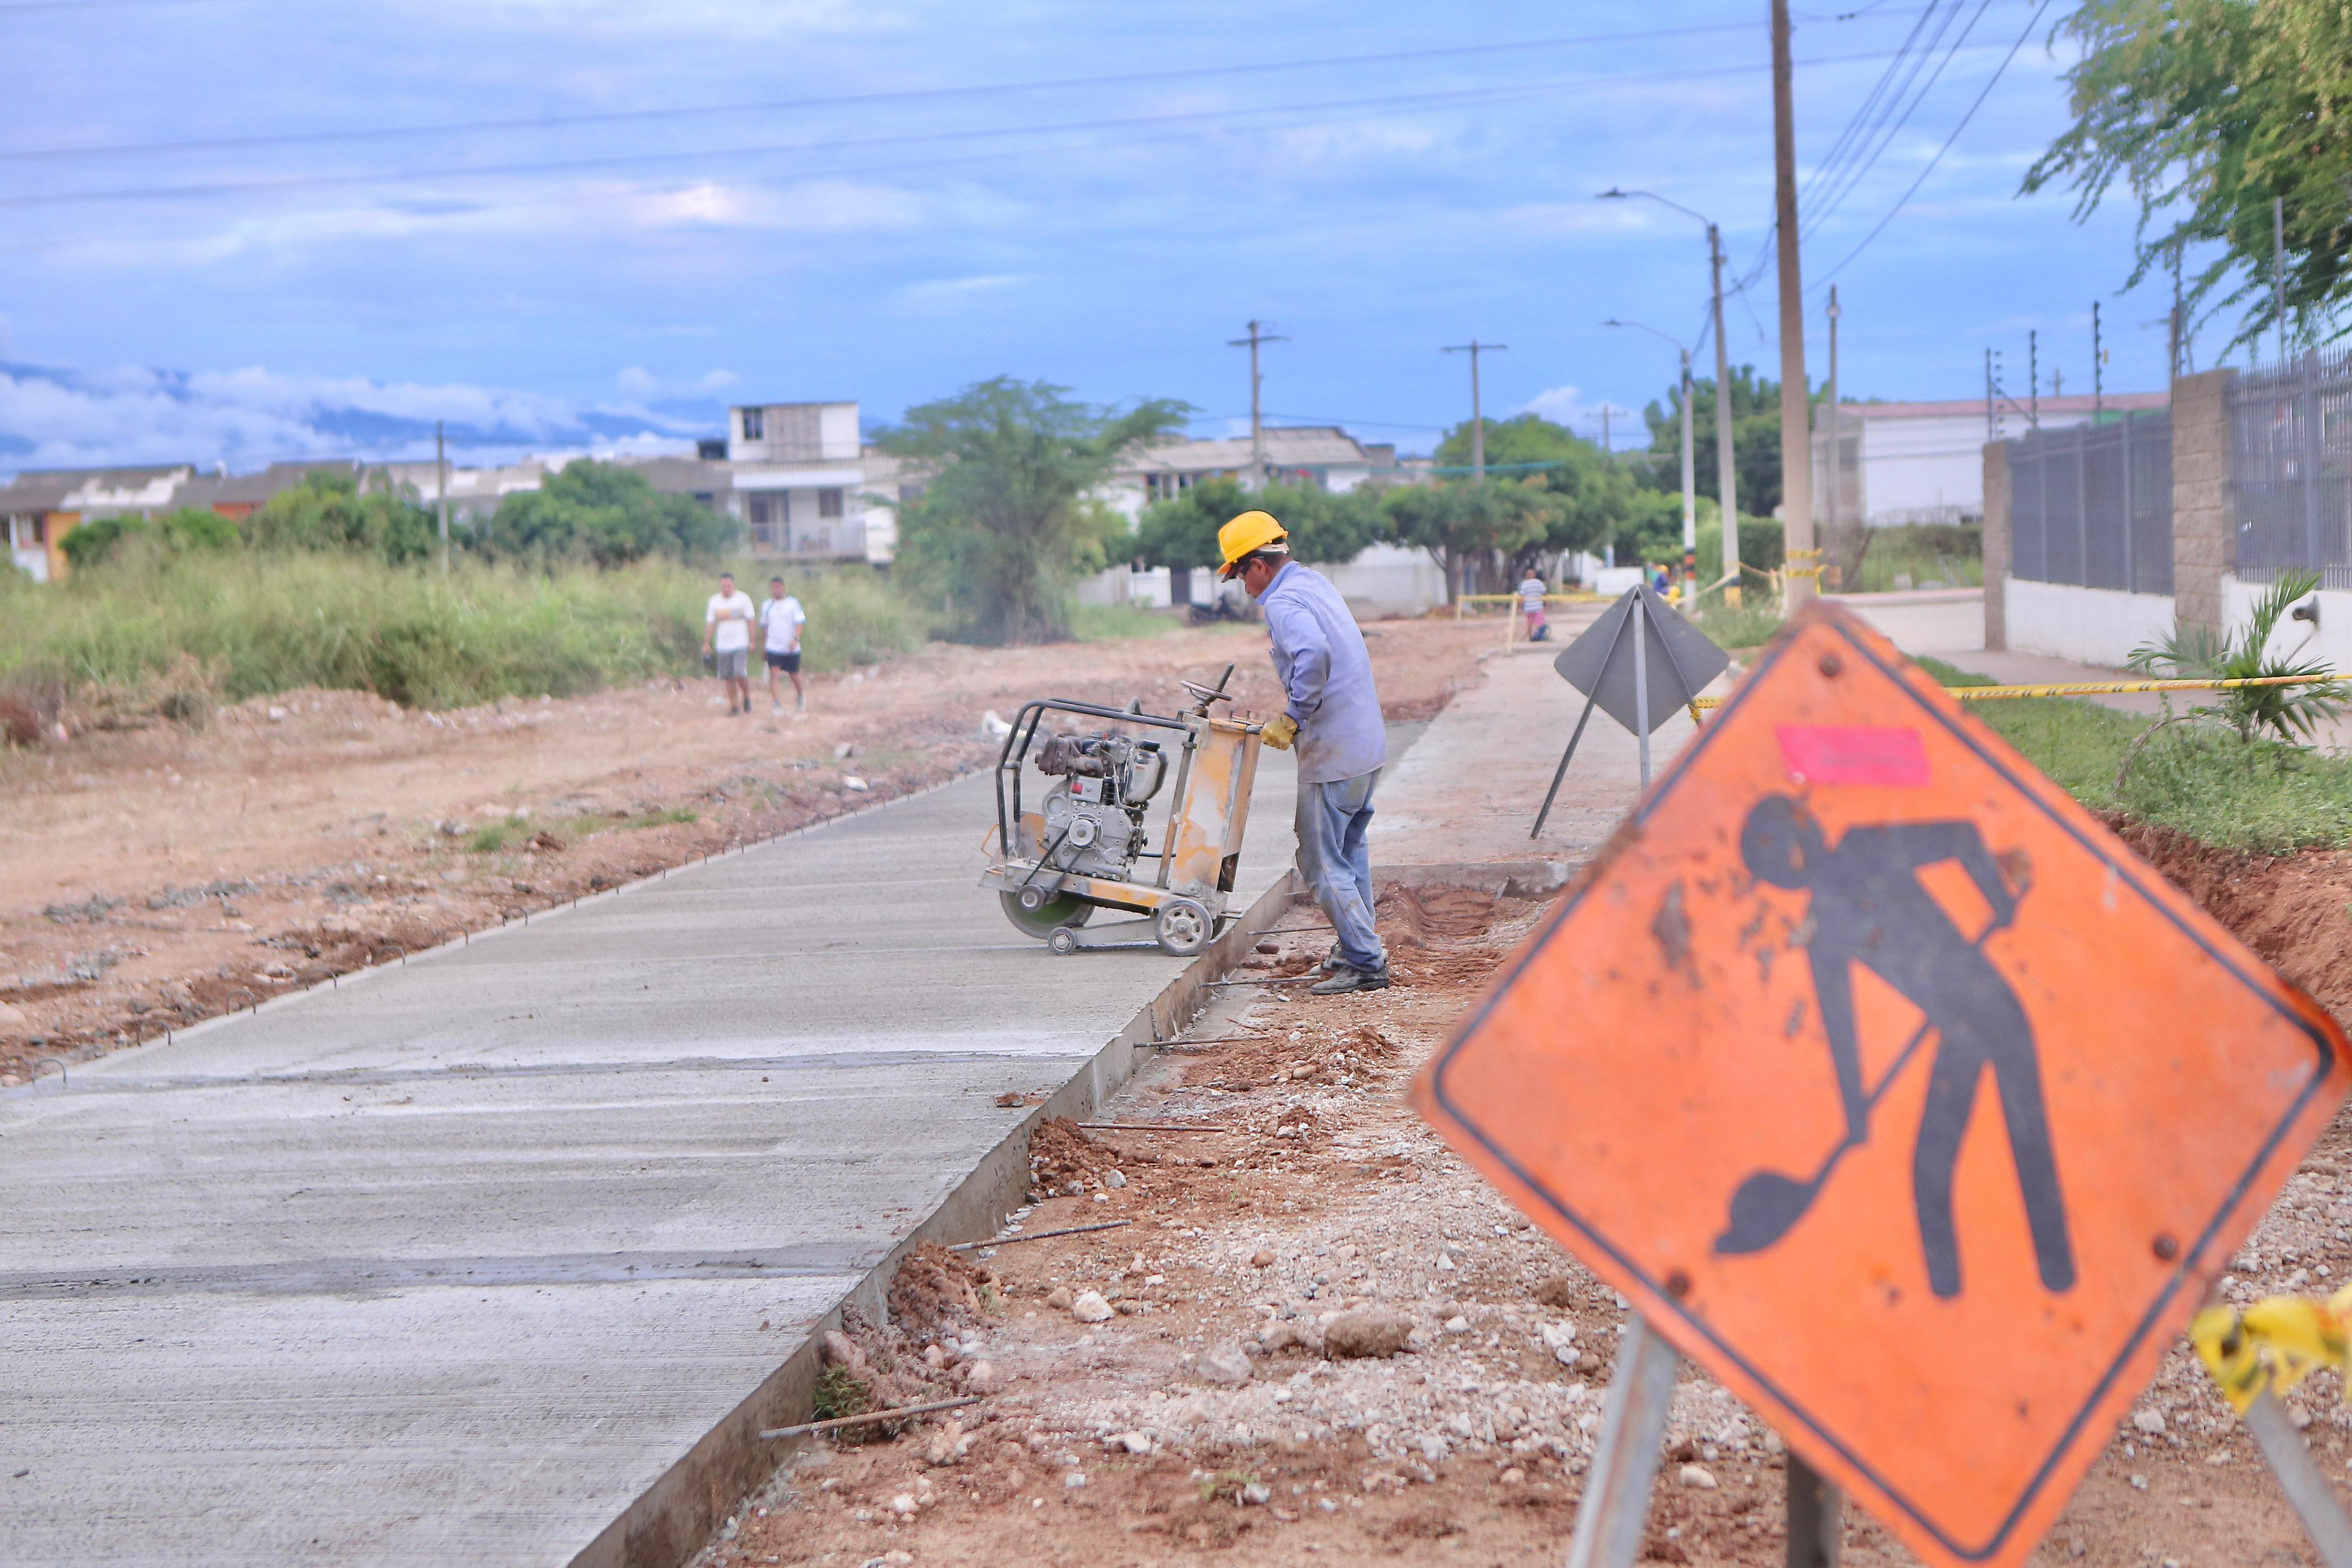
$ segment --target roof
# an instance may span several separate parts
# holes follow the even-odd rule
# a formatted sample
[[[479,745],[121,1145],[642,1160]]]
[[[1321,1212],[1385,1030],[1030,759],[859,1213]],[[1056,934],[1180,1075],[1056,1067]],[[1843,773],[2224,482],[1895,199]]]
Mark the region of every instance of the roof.
[[[1986,400],[1981,396],[1968,399],[1899,402],[1839,402],[1840,420],[1857,414],[1866,423],[1889,420],[1958,417],[1984,418]],[[2134,392],[2110,392],[2096,398],[2088,394],[2045,395],[2039,399],[2039,409],[2043,415],[2091,414],[2095,408],[2133,411],[2163,409],[2168,406],[2168,391]],[[2021,407],[2032,407],[2033,400],[2013,393],[2004,393],[2000,412],[2013,414],[2012,401]]]
[[[1273,467],[1297,467],[1375,465],[1376,459],[1359,443],[1338,426],[1268,426],[1263,432],[1265,461]],[[1237,470],[1249,467],[1255,460],[1250,438],[1241,437],[1171,441],[1147,449],[1121,462],[1118,471],[1128,474],[1170,473]]]
[[[32,470],[18,472],[8,484],[0,486],[0,514],[61,508],[67,497],[94,484],[108,489],[142,488],[190,473],[190,465],[183,464],[129,467]]]
[[[339,474],[345,476],[357,476],[362,466],[352,458],[274,463],[258,472],[241,475],[198,475],[183,485],[173,498],[173,506],[204,507],[228,504],[261,504],[282,491],[297,486],[314,474]]]

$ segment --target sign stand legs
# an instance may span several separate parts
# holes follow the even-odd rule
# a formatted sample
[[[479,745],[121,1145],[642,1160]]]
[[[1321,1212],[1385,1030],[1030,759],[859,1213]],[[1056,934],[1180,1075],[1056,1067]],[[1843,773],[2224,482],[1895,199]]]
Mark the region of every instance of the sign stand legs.
[[[2265,1389],[2245,1411],[2242,1420],[2257,1443],[2327,1568],[2352,1568],[2352,1529],[2327,1480],[2311,1457],[2308,1448],[2276,1396]]]
[[[1636,1313],[1627,1317],[1607,1398],[1601,1432],[1578,1513],[1568,1568],[1631,1568],[1639,1553],[1671,1399],[1680,1364],[1680,1355]]]
[[[1538,837],[1598,700],[1599,683],[1596,681],[1559,763],[1530,833],[1531,840]],[[1625,622],[1622,622],[1612,637],[1611,644],[1602,661],[1604,668],[1613,655],[1617,641],[1622,638]]]
[[[1635,633],[1633,655],[1636,722],[1635,728],[1638,741],[1640,786],[1645,792],[1651,781],[1651,727],[1649,716],[1649,691],[1646,670],[1646,646],[1650,636],[1645,601],[1636,594],[1629,621]]]
[[[1787,1568],[1839,1568],[1843,1534],[1843,1499],[1837,1488],[1821,1476],[1792,1450],[1786,1455],[1786,1480]]]

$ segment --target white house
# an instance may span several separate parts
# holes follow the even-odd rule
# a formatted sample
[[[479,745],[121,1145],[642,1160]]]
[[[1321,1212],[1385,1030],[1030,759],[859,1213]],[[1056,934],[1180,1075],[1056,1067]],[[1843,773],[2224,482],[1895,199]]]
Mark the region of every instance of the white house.
[[[1143,449],[1122,462],[1103,497],[1133,521],[1150,502],[1172,498],[1202,480],[1221,477],[1250,481],[1257,464],[1249,437],[1173,440]],[[1364,445],[1338,426],[1281,426],[1263,429],[1266,476],[1274,482],[1309,485],[1342,494],[1374,477],[1396,477],[1398,464],[1393,444]]]
[[[741,404],[730,409],[726,461],[735,513],[744,519],[753,555],[887,562],[895,553],[899,465],[862,445],[857,402]]]
[[[2004,402],[1989,410],[1986,400],[1979,398],[1937,402],[1842,403],[1836,412],[1842,469],[1838,510],[1842,520],[1861,517],[1871,527],[1979,521],[1983,515],[1982,450],[1987,442],[2023,434],[2032,416]],[[2040,428],[2065,428],[2130,410],[2161,410],[2168,404],[2167,392],[2042,397],[2037,409]],[[1829,415],[1825,405],[1813,413],[1813,477],[1817,518],[1827,518]]]

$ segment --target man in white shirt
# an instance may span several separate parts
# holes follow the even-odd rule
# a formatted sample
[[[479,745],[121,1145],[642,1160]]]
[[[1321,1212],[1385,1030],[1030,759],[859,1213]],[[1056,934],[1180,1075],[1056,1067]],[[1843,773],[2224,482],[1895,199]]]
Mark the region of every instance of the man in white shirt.
[[[708,600],[703,653],[714,657],[712,668],[727,687],[730,716],[749,714],[750,706],[748,667],[751,631],[757,614],[751,600],[737,589],[731,573],[721,573],[719,591]]]
[[[764,653],[773,716],[782,716],[780,674],[789,675],[796,695],[796,716],[806,716],[805,695],[801,673],[800,636],[807,617],[796,597],[787,595],[782,577],[771,579],[771,599],[760,607],[760,622],[764,629]]]

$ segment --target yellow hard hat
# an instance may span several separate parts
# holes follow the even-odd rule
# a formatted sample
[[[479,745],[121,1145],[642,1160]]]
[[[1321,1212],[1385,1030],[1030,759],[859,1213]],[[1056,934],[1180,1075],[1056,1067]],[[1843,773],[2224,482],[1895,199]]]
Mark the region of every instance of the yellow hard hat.
[[[1217,541],[1224,562],[1218,574],[1222,578],[1232,578],[1242,559],[1267,546],[1286,540],[1286,532],[1274,517],[1263,510],[1250,510],[1235,517],[1221,527]]]

